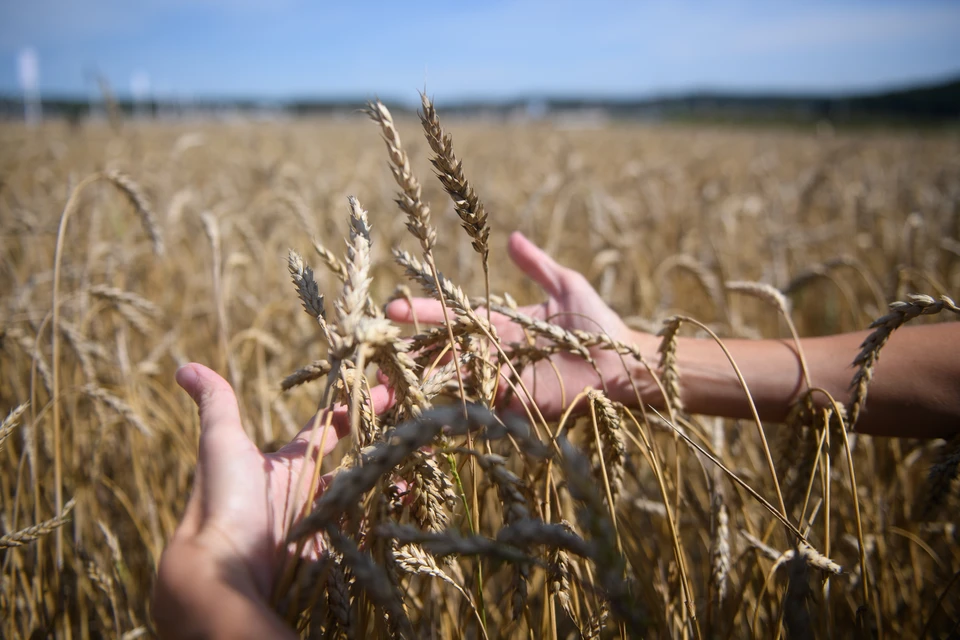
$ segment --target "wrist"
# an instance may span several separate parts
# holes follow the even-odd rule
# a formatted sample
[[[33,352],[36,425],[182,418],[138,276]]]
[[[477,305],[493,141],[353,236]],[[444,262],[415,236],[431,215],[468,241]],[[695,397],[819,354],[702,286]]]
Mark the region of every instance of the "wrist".
[[[610,351],[611,358],[601,370],[604,376],[611,399],[631,408],[638,408],[640,402],[657,407],[662,406],[663,400],[661,393],[651,374],[651,370],[658,375],[659,355],[657,351],[658,339],[650,334],[632,330],[620,341],[635,349],[636,353],[619,356]]]
[[[153,599],[153,616],[161,638],[259,637],[266,637],[261,632],[270,631],[270,637],[281,637],[289,630],[271,609],[243,561],[235,557],[226,557],[216,549],[210,549],[200,535],[187,537],[175,536],[165,550],[160,562]]]

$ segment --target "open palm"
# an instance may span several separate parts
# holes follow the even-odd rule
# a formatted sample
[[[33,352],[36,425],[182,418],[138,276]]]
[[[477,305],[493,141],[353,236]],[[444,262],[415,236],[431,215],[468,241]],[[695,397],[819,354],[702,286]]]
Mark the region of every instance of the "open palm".
[[[312,435],[319,452],[329,453],[350,428],[344,408],[332,409],[331,424],[324,437],[324,414],[319,414],[306,425],[290,443],[274,453],[261,453],[243,430],[235,393],[223,378],[203,365],[189,364],[177,371],[177,381],[198,404],[201,428],[195,485],[182,522],[174,537],[190,537],[214,554],[237,565],[249,573],[258,591],[264,598],[268,597],[287,550],[284,541],[291,511],[300,512],[307,501],[315,498],[330,481],[329,474],[322,477],[318,487],[310,487],[316,462],[306,456]],[[390,390],[377,386],[371,393],[376,412],[386,411],[392,401]],[[319,541],[315,540],[309,552],[317,552]]]
[[[616,340],[626,342],[641,340],[652,341],[653,337],[631,331],[622,320],[600,297],[583,275],[560,265],[517,231],[509,238],[508,249],[510,257],[525,274],[540,285],[548,297],[544,303],[520,308],[521,312],[536,319],[547,320],[565,329],[607,334]],[[599,388],[603,385],[596,369],[579,356],[563,353],[529,367],[522,373],[522,380],[542,412],[549,419],[559,417],[573,396],[587,387]],[[411,322],[415,313],[419,321],[438,324],[444,320],[440,303],[432,299],[418,298],[413,301],[413,310],[405,300],[396,300],[387,307],[387,315],[397,322]],[[628,376],[618,355],[610,351],[596,348],[590,351],[605,382],[618,387],[614,395],[623,394]],[[505,316],[493,314],[492,320],[503,343],[520,342],[526,339],[523,328]]]

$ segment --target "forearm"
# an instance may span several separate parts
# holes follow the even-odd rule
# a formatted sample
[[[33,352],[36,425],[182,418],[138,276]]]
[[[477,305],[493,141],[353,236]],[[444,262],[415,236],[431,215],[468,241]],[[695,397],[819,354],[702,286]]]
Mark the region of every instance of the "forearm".
[[[866,404],[857,425],[857,431],[874,435],[921,437],[947,437],[960,431],[960,346],[955,325],[940,324],[899,329],[884,348],[875,369]],[[762,420],[778,422],[785,420],[790,407],[807,389],[795,344],[789,340],[724,340],[724,344],[740,370]],[[746,419],[753,417],[748,401],[730,361],[715,340],[679,338],[677,348],[680,395],[687,410],[696,413]],[[811,385],[825,390],[840,404],[847,404],[851,397],[850,384],[855,370],[850,366],[868,331],[827,337],[803,339],[801,345],[809,371]],[[644,401],[662,406],[662,397],[655,387],[644,393]],[[813,399],[820,406],[826,406],[826,397],[817,393]]]
[[[154,597],[153,617],[161,637],[174,639],[215,638],[295,638],[293,631],[267,606],[243,568],[212,560],[210,554],[189,541],[173,541],[165,552],[161,562]]]

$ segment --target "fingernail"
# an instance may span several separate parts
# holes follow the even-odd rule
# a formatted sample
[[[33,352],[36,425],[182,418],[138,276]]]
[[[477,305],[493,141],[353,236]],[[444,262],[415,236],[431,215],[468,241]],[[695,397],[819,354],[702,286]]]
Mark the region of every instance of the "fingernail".
[[[175,378],[178,384],[185,390],[189,392],[191,388],[195,386],[198,379],[198,375],[194,367],[190,364],[187,364],[180,367],[175,374]]]

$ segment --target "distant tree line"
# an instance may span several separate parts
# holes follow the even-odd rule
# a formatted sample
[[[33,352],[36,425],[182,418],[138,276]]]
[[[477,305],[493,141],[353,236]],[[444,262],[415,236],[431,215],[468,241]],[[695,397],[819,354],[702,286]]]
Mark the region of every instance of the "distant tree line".
[[[606,118],[660,120],[724,120],[806,122],[826,120],[839,123],[880,122],[960,123],[960,78],[933,85],[864,95],[842,96],[782,95],[743,95],[724,93],[696,93],[679,96],[647,99],[568,97],[527,97],[504,101],[466,101],[441,103],[445,112],[453,115],[470,116],[539,118],[590,114]],[[267,101],[247,99],[166,100],[137,101],[118,99],[112,106],[125,116],[174,118],[178,117],[248,115],[264,117],[284,116],[349,115],[362,109],[367,101],[360,99]],[[48,97],[43,99],[43,115],[78,121],[104,109],[102,104],[72,97]],[[0,118],[15,119],[24,116],[21,96],[0,96]],[[413,112],[414,106],[400,103],[390,106],[397,112]]]

